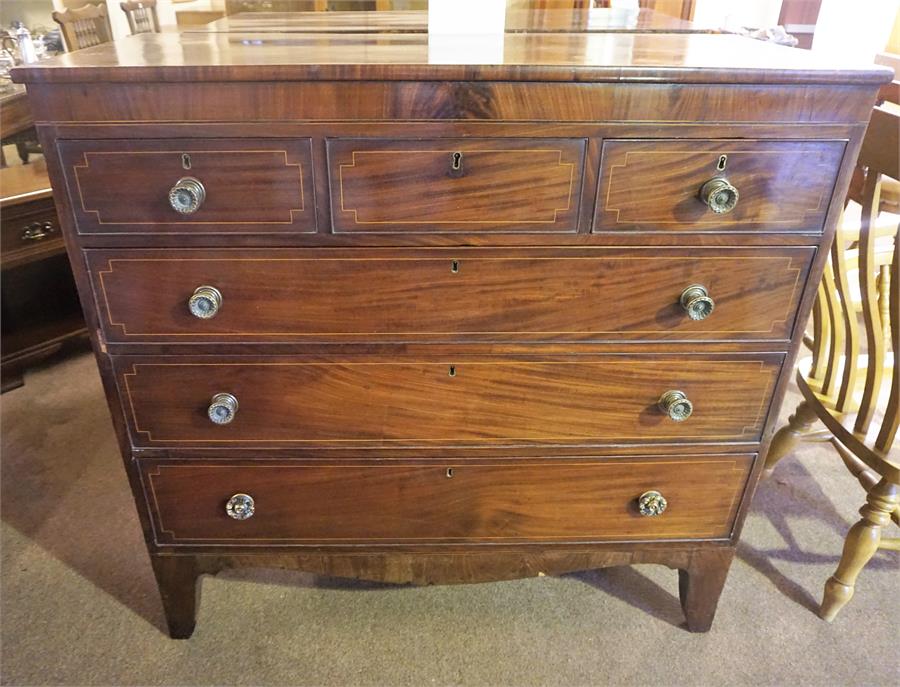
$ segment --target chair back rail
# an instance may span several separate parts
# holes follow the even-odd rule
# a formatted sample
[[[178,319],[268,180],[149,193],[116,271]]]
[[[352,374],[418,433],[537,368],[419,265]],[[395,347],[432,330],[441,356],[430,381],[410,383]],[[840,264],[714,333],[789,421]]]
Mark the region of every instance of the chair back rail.
[[[62,12],[52,12],[52,18],[60,27],[68,51],[73,51],[102,44],[112,40],[111,30],[108,20],[106,6],[89,4],[77,9],[69,9]]]
[[[133,0],[131,1],[121,2],[120,6],[126,16],[132,36],[143,33],[159,33],[160,29],[157,12],[157,0]]]

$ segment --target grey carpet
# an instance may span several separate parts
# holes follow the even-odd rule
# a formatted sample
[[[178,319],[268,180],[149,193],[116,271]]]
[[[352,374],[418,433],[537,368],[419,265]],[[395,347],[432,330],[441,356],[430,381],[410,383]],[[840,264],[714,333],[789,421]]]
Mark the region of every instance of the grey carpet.
[[[780,464],[773,478],[760,486],[711,633],[696,636],[683,630],[675,572],[660,567],[642,566],[501,583],[451,587],[400,588],[271,571],[245,571],[204,578],[197,630],[190,641],[170,641],[162,632],[161,608],[92,356],[84,354],[29,373],[26,386],[2,396],[2,596],[0,678],[8,685],[515,685],[899,685],[900,556],[881,551],[861,575],[856,596],[831,626],[814,615],[822,585],[837,563],[844,535],[862,502],[862,491],[828,447],[810,445]]]

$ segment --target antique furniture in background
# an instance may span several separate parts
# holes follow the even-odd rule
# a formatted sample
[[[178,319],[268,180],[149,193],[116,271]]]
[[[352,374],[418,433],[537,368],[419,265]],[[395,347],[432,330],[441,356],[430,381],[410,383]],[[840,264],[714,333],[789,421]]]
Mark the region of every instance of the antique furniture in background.
[[[892,520],[900,525],[900,449],[895,445],[900,418],[900,369],[896,362],[900,324],[899,226],[893,221],[878,220],[882,210],[898,213],[900,166],[900,110],[876,107],[866,134],[849,198],[862,206],[861,223],[855,232],[844,223],[839,224],[813,310],[811,348],[813,356],[800,362],[796,381],[804,398],[786,425],[775,434],[765,467],[771,471],[779,460],[794,449],[799,441],[830,441],[845,464],[867,492],[867,502],[860,511],[863,518],[849,530],[838,571],[826,582],[820,615],[829,622],[852,597],[857,576],[879,548],[900,550],[900,539],[883,538],[882,531]],[[814,429],[818,422],[824,423],[825,430]]]
[[[130,1],[120,3],[120,7],[126,15],[131,33],[134,35],[141,33],[153,32],[158,33],[160,28],[156,7],[156,0],[128,0]]]
[[[18,165],[0,169],[0,303],[2,309],[2,334],[0,366],[0,382],[3,392],[22,385],[22,372],[29,366],[55,353],[69,343],[86,338],[86,331],[71,270],[68,261],[44,161],[39,159],[27,165]]]
[[[21,85],[12,84],[12,88],[8,91],[0,93],[0,146],[8,144],[15,144],[18,156],[23,164],[28,162],[31,154],[40,151],[36,144],[36,134],[34,130],[33,121],[25,90]],[[0,150],[1,157],[0,162],[0,167],[5,167],[7,163],[4,151]]]
[[[98,5],[88,4],[83,7],[75,9],[68,9],[61,12],[52,12],[52,19],[59,24],[66,48],[70,52],[112,41],[112,34],[107,14],[107,8],[105,4]]]
[[[100,370],[172,635],[185,638],[194,630],[197,577],[234,566],[273,566],[391,582],[442,583],[496,580],[635,563],[657,563],[678,569],[681,601],[691,631],[709,629],[759,473],[877,90],[889,77],[882,68],[838,69],[808,54],[729,35],[507,33],[502,64],[430,64],[427,36],[269,33],[137,35],[86,56],[75,53],[13,72],[29,88]]]

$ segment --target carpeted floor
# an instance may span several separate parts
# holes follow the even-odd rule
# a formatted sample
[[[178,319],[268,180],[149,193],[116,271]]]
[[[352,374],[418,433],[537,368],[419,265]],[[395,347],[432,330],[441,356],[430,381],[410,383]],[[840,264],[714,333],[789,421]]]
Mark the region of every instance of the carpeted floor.
[[[897,621],[900,616],[900,556],[882,551],[862,573],[856,597],[831,626],[814,615],[822,585],[837,561],[845,533],[862,502],[860,489],[828,447],[809,446],[781,463],[772,479],[760,485],[711,633],[696,636],[682,629],[675,572],[657,567],[616,568],[561,577],[457,587],[402,588],[317,578],[295,572],[247,571],[204,578],[197,630],[190,641],[170,641],[161,631],[162,611],[92,357],[84,354],[30,373],[26,386],[2,396],[2,651],[0,675],[7,685],[447,685],[900,685]]]

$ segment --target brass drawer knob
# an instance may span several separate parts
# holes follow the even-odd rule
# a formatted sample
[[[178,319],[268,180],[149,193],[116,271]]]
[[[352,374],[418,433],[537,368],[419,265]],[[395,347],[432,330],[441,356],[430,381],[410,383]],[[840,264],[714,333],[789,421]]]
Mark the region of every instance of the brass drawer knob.
[[[693,408],[692,404],[684,392],[676,390],[671,390],[664,393],[660,398],[658,404],[660,409],[672,420],[676,422],[680,422],[686,420],[691,416]]]
[[[219,290],[212,286],[204,285],[196,288],[188,303],[191,314],[200,319],[209,319],[215,316],[218,312],[222,304],[222,296]]]
[[[228,516],[236,520],[245,520],[253,516],[255,512],[255,503],[253,497],[247,494],[239,493],[230,497],[226,504],[226,512]]]
[[[208,411],[208,417],[215,424],[222,425],[230,423],[238,410],[238,402],[235,396],[227,393],[218,393],[213,396]]]
[[[660,492],[653,490],[643,493],[638,499],[638,507],[641,515],[647,517],[655,517],[660,515],[667,509],[667,501]]]
[[[191,177],[183,177],[177,181],[170,191],[168,196],[171,207],[176,211],[182,214],[191,214],[197,211],[205,200],[205,189],[202,183],[198,179]]]
[[[691,320],[704,320],[712,313],[715,307],[715,302],[709,295],[707,290],[703,285],[695,284],[686,288],[682,293],[680,297],[680,304]]]
[[[704,203],[716,214],[723,214],[731,212],[737,205],[739,198],[739,191],[725,179],[720,177],[712,179],[706,182],[701,189],[700,196]]]

